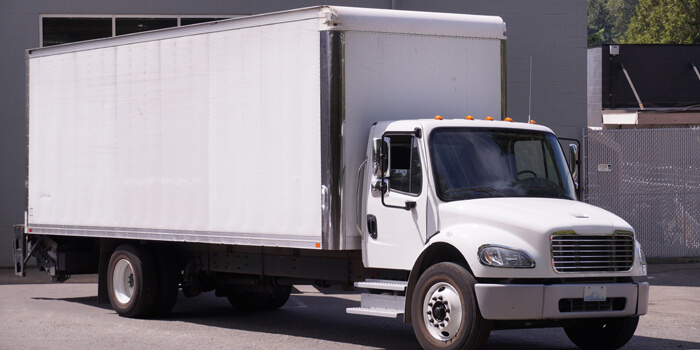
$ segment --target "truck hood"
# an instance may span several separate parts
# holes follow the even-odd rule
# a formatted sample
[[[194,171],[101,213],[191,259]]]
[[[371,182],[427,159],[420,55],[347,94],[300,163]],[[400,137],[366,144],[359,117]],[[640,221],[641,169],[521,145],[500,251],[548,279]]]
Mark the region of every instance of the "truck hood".
[[[593,235],[602,235],[611,234],[617,230],[634,232],[632,227],[625,221],[619,217],[603,209],[584,203],[571,200],[540,198],[487,198],[443,203],[439,205],[440,222],[439,226],[441,230],[463,225],[474,226],[486,226],[511,232],[520,232],[524,234],[548,235],[553,232],[562,231],[573,231],[578,234]]]

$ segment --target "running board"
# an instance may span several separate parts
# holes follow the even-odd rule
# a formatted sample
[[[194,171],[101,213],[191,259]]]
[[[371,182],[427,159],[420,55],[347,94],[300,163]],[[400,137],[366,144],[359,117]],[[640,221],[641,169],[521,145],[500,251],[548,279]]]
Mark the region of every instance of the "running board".
[[[385,294],[377,294],[363,293],[361,296],[361,306],[346,309],[347,314],[353,314],[379,317],[394,318],[405,313],[405,296]],[[367,280],[362,282],[355,282],[355,286],[359,288],[365,288],[373,290],[382,291],[400,292],[405,291],[408,282],[384,280]]]
[[[361,288],[381,290],[396,291],[405,291],[408,283],[403,281],[383,280],[372,279],[368,279],[361,282],[354,282],[355,287]]]

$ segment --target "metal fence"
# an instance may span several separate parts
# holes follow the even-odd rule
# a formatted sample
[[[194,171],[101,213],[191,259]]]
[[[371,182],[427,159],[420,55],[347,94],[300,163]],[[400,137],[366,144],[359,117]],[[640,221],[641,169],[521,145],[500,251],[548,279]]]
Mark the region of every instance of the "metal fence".
[[[586,184],[583,196],[584,201],[611,211],[629,222],[634,228],[647,256],[653,258],[700,258],[700,128],[679,129],[594,130],[587,131],[585,136],[586,158]]]

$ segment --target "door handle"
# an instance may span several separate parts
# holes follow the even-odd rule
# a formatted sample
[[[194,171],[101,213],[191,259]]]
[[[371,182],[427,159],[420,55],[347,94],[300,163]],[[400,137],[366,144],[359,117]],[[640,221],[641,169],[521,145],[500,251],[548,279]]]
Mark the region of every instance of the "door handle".
[[[376,239],[377,237],[377,223],[376,216],[370,214],[368,215],[367,216],[367,229],[368,233],[371,238]]]

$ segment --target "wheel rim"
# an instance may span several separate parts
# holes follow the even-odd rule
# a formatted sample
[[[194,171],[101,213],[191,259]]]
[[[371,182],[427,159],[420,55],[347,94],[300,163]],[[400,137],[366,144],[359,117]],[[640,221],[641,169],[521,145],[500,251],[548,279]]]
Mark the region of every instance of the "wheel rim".
[[[462,318],[462,303],[456,289],[448,283],[441,282],[432,286],[426,294],[423,304],[423,316],[425,327],[433,338],[442,341],[446,341],[455,337],[461,326]]]
[[[134,290],[134,272],[131,263],[125,259],[121,259],[115,264],[112,281],[114,295],[120,304],[126,304],[132,299]]]

